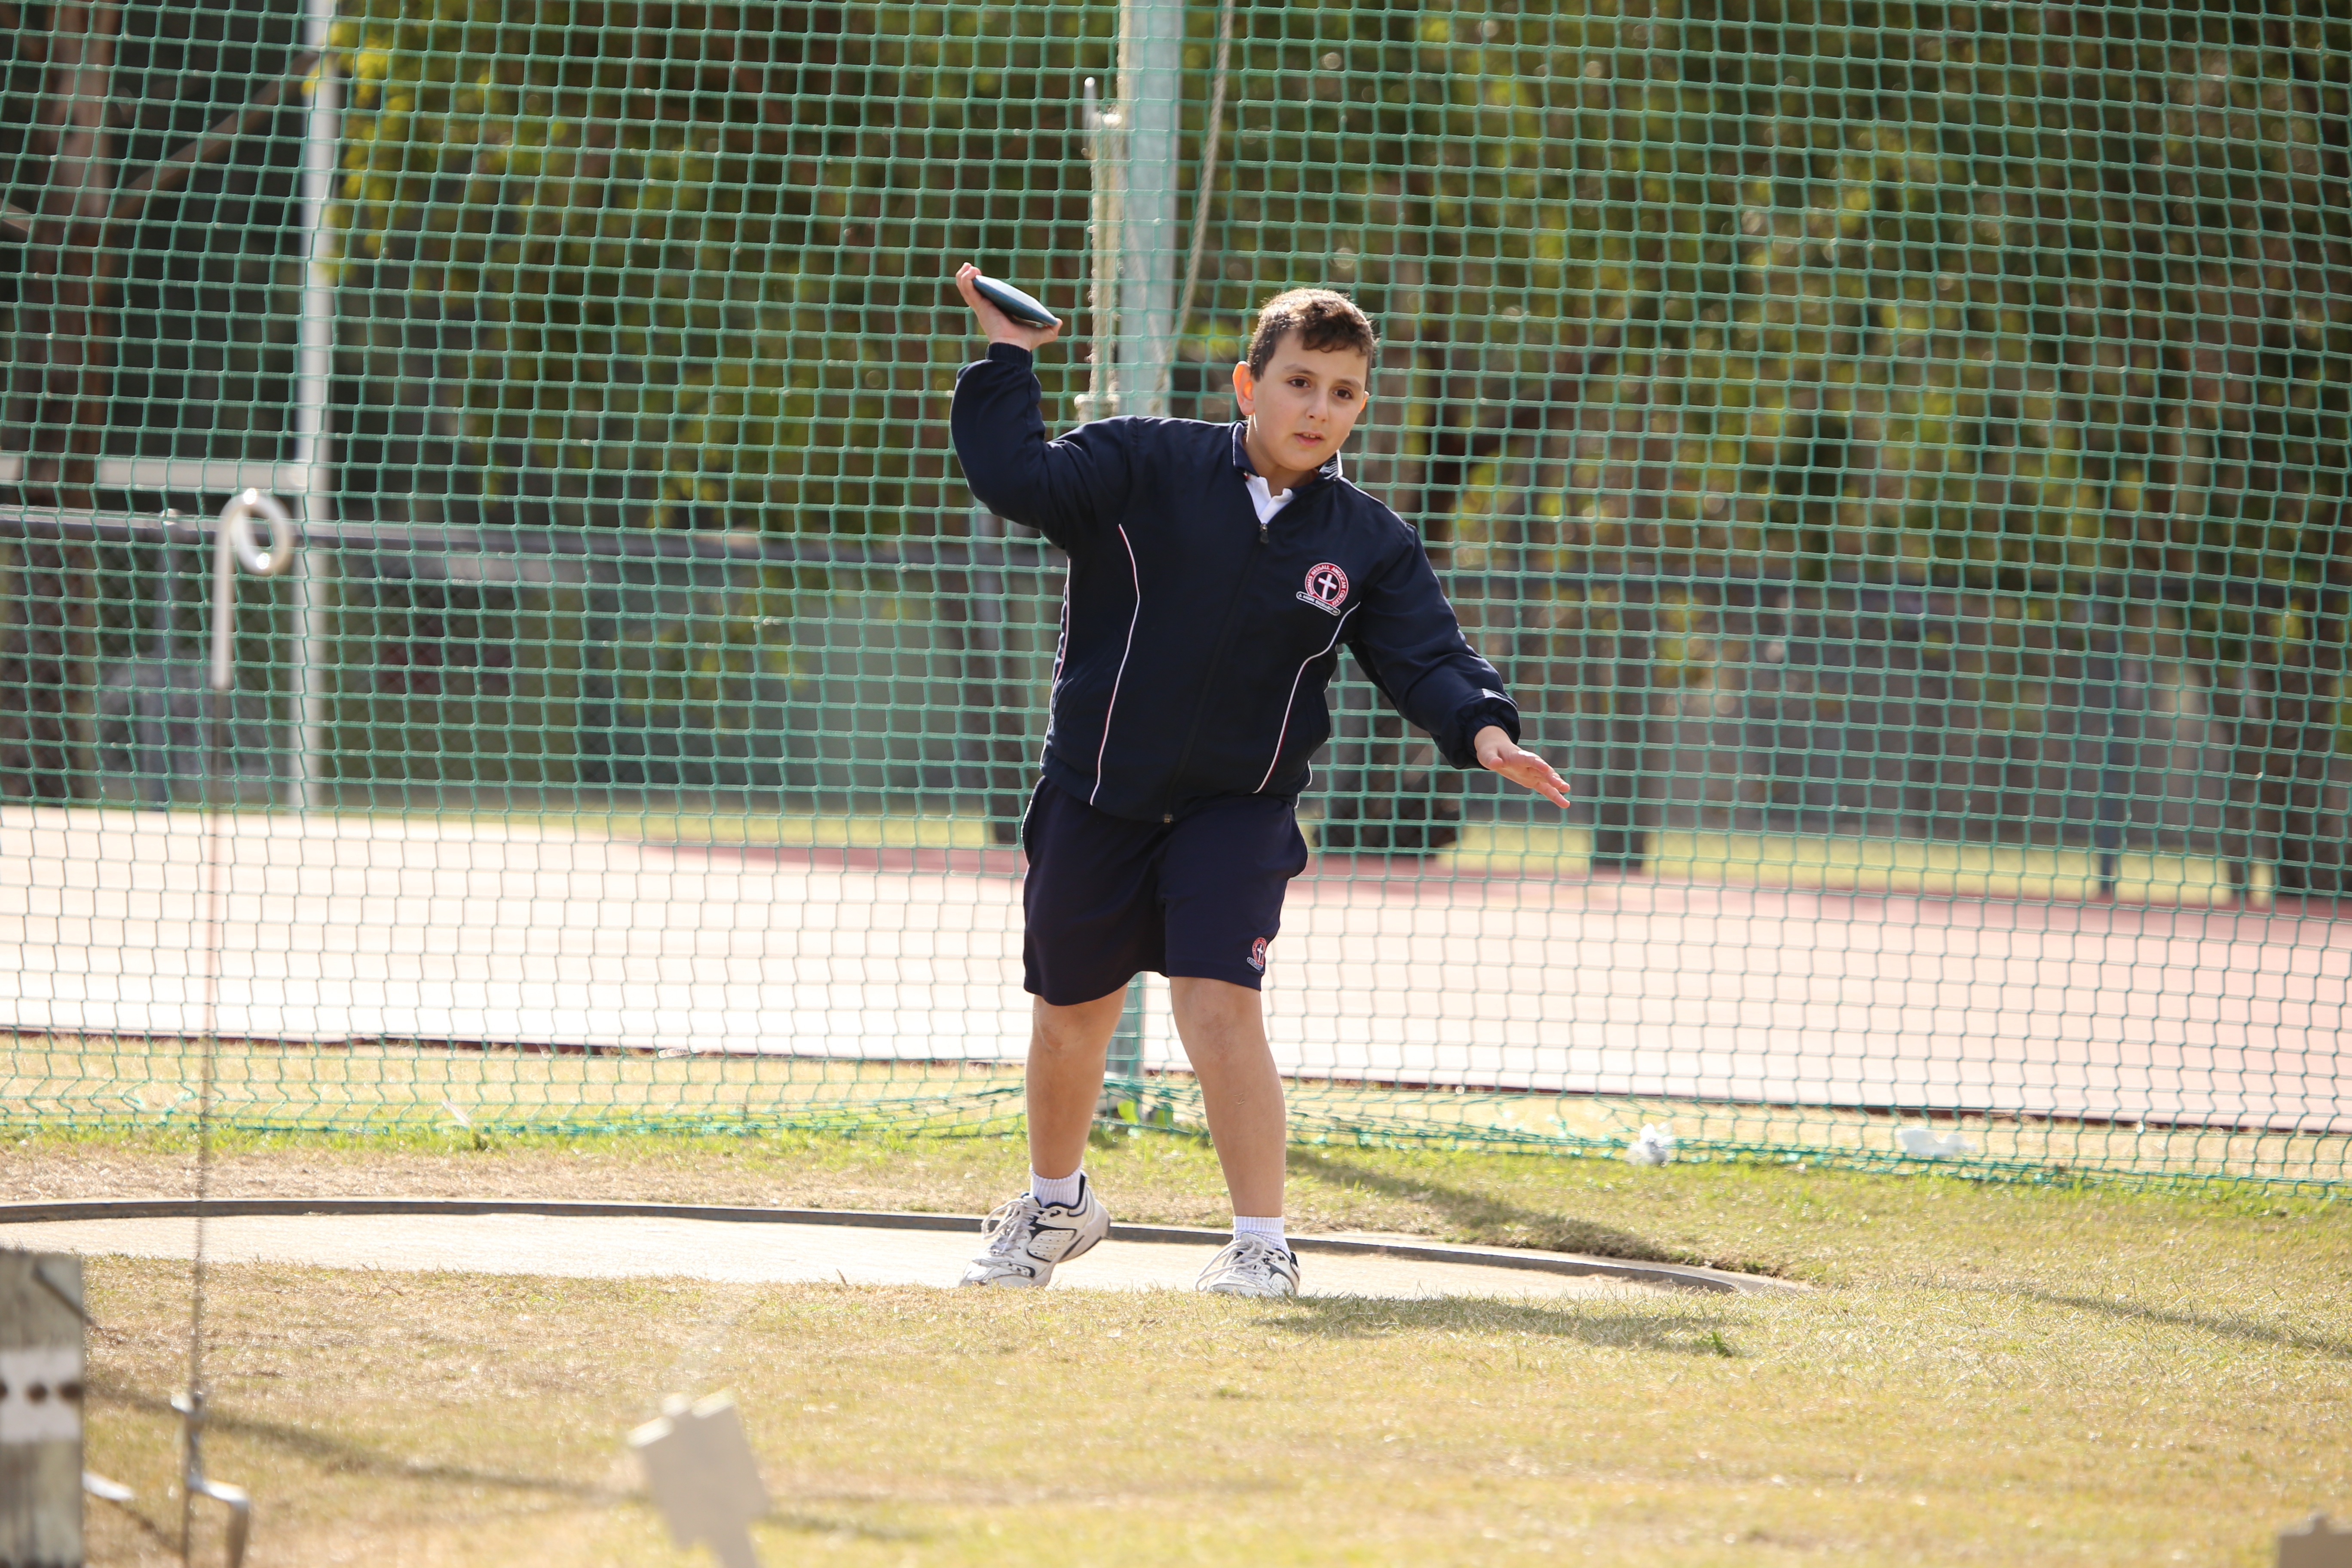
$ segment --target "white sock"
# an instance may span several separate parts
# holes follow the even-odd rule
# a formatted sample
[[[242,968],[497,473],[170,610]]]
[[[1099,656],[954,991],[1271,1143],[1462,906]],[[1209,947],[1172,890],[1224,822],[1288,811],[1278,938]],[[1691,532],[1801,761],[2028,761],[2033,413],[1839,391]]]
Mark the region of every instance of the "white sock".
[[[1234,1216],[1233,1230],[1236,1237],[1247,1235],[1258,1236],[1286,1249],[1286,1240],[1283,1216],[1247,1216],[1237,1215]]]
[[[1083,1188],[1083,1171],[1075,1172],[1064,1178],[1046,1178],[1032,1171],[1030,1181],[1030,1191],[1041,1203],[1051,1205],[1069,1206],[1078,1203]]]

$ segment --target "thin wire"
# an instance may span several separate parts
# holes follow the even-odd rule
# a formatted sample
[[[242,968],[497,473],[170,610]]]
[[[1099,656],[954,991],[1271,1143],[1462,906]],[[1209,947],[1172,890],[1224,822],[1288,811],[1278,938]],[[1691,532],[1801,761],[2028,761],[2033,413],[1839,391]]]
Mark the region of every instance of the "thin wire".
[[[214,1157],[212,1128],[219,1037],[218,1009],[220,955],[226,917],[226,892],[219,818],[217,777],[226,693],[208,684],[203,760],[203,793],[205,829],[205,934],[201,991],[203,1051],[196,1121],[197,1139],[196,1196],[191,1283],[185,1468],[182,1489],[183,1515],[180,1547],[183,1563],[191,1560],[194,1489],[190,1483],[201,1466],[197,1456],[205,1402],[203,1360],[206,1298],[207,1219]]]
[[[692,1400],[708,1374],[710,1364],[720,1352],[747,1312],[761,1299],[758,1290],[747,1287],[738,1291],[731,1305],[706,1319],[698,1335],[677,1352],[655,1395],[657,1402],[674,1395]]]
[[[1205,125],[1202,168],[1196,184],[1189,252],[1171,337],[1178,343],[1182,339],[1193,304],[1209,216],[1213,206],[1223,110],[1226,98],[1235,0],[1220,0],[1217,45],[1211,99]]]

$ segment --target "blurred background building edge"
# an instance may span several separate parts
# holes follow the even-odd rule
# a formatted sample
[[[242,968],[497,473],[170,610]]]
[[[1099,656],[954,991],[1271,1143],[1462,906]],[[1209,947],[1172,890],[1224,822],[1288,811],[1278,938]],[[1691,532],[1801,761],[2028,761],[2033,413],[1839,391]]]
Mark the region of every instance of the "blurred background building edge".
[[[2341,530],[2351,369],[2344,22],[2291,8],[1801,6],[1576,13],[1359,7],[1243,13],[1201,306],[1178,337],[1171,302],[1211,83],[1213,5],[754,8],[582,5],[488,12],[304,4],[31,7],[15,18],[8,104],[11,395],[0,441],[0,799],[157,805],[190,797],[200,521],[246,483],[299,503],[312,542],[303,576],[248,601],[236,756],[248,805],[528,808],[651,799],[866,815],[943,812],[1010,826],[1040,729],[1057,573],[1034,542],[971,508],[943,447],[944,388],[970,338],[935,275],[975,253],[1086,321],[1087,183],[1077,81],[1116,80],[1136,129],[1125,189],[1136,239],[1116,332],[1131,396],[1211,417],[1250,305],[1308,274],[1353,286],[1383,322],[1382,400],[1354,471],[1423,529],[1477,641],[1527,695],[1532,740],[1569,757],[1588,865],[1636,871],[1690,833],[1950,842],[2084,853],[2109,891],[2134,853],[2238,890],[2337,894],[2352,805],[2338,705],[2352,576]],[[1326,849],[1427,852],[1525,809],[1444,773],[1360,682],[1347,684],[1317,802]],[[1075,353],[1045,370],[1056,418],[1086,374]]]

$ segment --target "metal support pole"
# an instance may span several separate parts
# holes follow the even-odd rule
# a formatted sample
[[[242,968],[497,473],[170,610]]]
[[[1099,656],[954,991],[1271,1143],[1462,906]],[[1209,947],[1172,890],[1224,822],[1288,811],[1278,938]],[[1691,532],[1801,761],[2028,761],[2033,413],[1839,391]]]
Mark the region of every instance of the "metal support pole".
[[[2121,732],[2120,708],[2125,607],[2105,584],[2093,605],[2095,653],[2088,661],[2090,679],[2085,707],[2099,715],[2099,761],[2098,784],[2093,835],[2096,858],[2098,896],[2113,899],[2119,880],[2119,863],[2126,830],[2126,795],[2128,789],[2128,742]]]
[[[1118,340],[1113,369],[1117,409],[1121,414],[1163,416],[1168,413],[1177,284],[1183,252],[1178,217],[1181,51],[1184,9],[1181,0],[1124,0],[1120,9],[1118,102],[1123,142]]]
[[[292,462],[300,476],[293,513],[303,522],[331,521],[330,400],[331,395],[334,291],[326,227],[337,158],[340,100],[335,56],[329,49],[335,0],[305,0],[306,47],[320,51],[306,115],[300,208],[305,263],[294,395]],[[295,721],[297,728],[289,804],[300,810],[320,804],[327,701],[325,664],[328,583],[332,565],[323,552],[305,551],[295,581],[296,626]]]
[[[1086,340],[1088,372],[1087,389],[1074,399],[1076,421],[1083,423],[1118,414],[1117,391],[1110,373],[1117,338],[1117,310],[1123,161],[1120,110],[1102,108],[1096,79],[1088,77],[1083,82],[1081,122],[1090,182],[1088,229],[1089,260]]]

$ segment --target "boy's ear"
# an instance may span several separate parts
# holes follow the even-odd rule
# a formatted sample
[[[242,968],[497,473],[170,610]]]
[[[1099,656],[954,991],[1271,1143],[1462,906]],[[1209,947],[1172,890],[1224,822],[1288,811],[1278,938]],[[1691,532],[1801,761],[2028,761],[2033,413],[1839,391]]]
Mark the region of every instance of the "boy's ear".
[[[1232,377],[1233,388],[1242,414],[1245,416],[1255,414],[1255,378],[1247,360],[1234,363]]]

